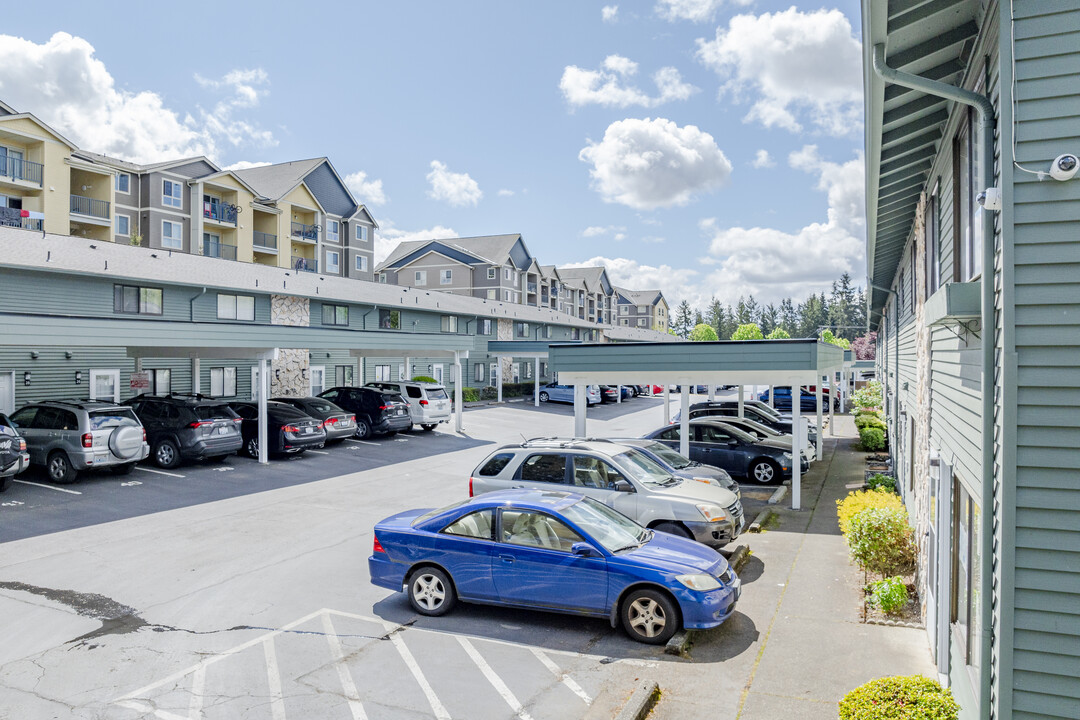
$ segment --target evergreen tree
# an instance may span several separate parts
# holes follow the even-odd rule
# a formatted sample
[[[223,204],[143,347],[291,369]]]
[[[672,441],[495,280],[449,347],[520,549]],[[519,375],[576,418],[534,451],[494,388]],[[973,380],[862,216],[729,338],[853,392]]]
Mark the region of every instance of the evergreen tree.
[[[760,308],[759,304],[752,295],[747,298],[745,305],[745,310],[748,320],[740,320],[740,323],[757,323],[760,316]]]
[[[851,284],[851,274],[844,272],[839,280],[833,282],[831,294],[828,305],[828,318],[827,323],[834,331],[837,337],[850,339],[856,336],[858,331],[854,328],[848,327],[856,324],[856,304],[857,300],[855,288]]]
[[[800,304],[798,311],[799,323],[797,337],[804,338],[816,338],[819,334],[819,328],[827,324],[827,310],[824,298],[824,292],[820,295],[811,295],[805,302]]]
[[[746,301],[742,296],[740,296],[735,307],[735,322],[738,324],[748,324],[754,321],[752,317],[748,312]]]
[[[702,313],[698,308],[694,312],[694,318],[693,323],[695,327],[698,325],[704,324],[704,319]]]
[[[771,303],[761,308],[759,324],[763,333],[767,335],[773,331],[779,324],[779,311],[775,304]]]
[[[692,322],[693,318],[692,311],[688,301],[684,300],[678,306],[673,321],[672,326],[678,336],[684,338],[688,336],[693,326]]]
[[[797,333],[800,325],[800,317],[798,312],[795,307],[791,298],[785,298],[780,302],[779,315],[779,325],[790,337]]]

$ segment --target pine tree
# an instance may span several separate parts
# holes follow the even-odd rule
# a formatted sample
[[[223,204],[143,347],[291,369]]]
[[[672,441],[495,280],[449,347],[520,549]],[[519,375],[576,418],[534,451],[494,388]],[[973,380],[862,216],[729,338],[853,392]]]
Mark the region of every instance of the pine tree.
[[[789,336],[795,336],[798,331],[800,324],[800,317],[795,307],[791,298],[785,298],[780,302],[779,315],[779,325]]]
[[[687,338],[693,326],[693,313],[688,301],[684,300],[678,305],[673,322],[673,327],[678,337]]]
[[[759,324],[763,333],[768,334],[772,332],[779,324],[779,311],[775,304],[771,303],[761,308]]]

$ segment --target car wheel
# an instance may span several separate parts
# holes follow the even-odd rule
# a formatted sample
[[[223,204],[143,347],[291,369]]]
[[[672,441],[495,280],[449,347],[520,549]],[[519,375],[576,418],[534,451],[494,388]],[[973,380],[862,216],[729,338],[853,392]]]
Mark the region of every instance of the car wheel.
[[[421,426],[424,431],[429,432],[433,431],[436,428],[437,424],[424,424]]]
[[[540,402],[548,402],[550,398],[549,394],[546,392],[542,392],[539,394],[539,398]]]
[[[176,467],[180,461],[180,457],[178,449],[175,443],[167,439],[159,441],[154,447],[153,456],[155,464],[162,468],[169,469]]]
[[[682,524],[675,522],[663,522],[654,526],[652,529],[659,532],[663,532],[672,535],[689,539],[693,539],[693,535]]]
[[[624,630],[633,639],[640,642],[656,645],[665,644],[677,631],[679,624],[678,611],[669,597],[659,591],[647,589],[639,589],[628,595],[623,602],[621,613]]]
[[[780,476],[777,467],[772,461],[766,460],[758,460],[751,467],[748,476],[755,481],[762,484],[768,484],[777,480]]]
[[[359,439],[367,439],[371,434],[370,426],[367,421],[359,418],[357,418],[356,423],[355,437]]]
[[[449,612],[456,602],[456,594],[448,576],[443,571],[433,567],[425,567],[414,573],[409,579],[409,601],[414,610],[421,614],[429,616],[440,616]]]
[[[254,459],[258,459],[259,455],[259,447],[257,438],[252,437],[245,444],[245,451],[248,456]]]
[[[126,463],[119,465],[112,466],[111,470],[114,474],[119,475],[127,475],[131,473],[135,467],[135,463]]]
[[[58,484],[69,484],[75,481],[78,473],[72,466],[66,454],[61,451],[55,451],[48,456],[46,467],[48,476],[51,481]]]

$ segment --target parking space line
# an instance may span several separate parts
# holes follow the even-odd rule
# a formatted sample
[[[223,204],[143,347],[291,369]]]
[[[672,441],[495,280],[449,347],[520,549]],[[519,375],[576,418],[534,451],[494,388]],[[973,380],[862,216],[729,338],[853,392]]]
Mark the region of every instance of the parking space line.
[[[375,446],[379,446],[379,443],[370,442],[351,438],[346,438],[346,441],[356,443]]]
[[[137,470],[176,478],[184,478],[184,475],[146,468],[141,466],[137,466],[133,469]]]
[[[70,494],[81,495],[81,492],[45,484],[28,481],[24,480],[14,479],[14,482],[29,485],[40,487]]]
[[[540,650],[534,647],[530,649],[534,656],[562,681],[564,685],[578,696],[588,705],[592,705],[592,698],[583,690],[584,689]]]
[[[191,690],[191,697],[188,716],[189,720],[200,720],[203,716],[202,708],[203,704],[206,673],[206,666],[202,666],[196,670],[193,674]]]
[[[360,701],[357,689],[350,673],[344,661],[345,657],[341,643],[328,613],[323,612],[321,617],[329,646],[335,662],[335,666],[354,720],[367,720],[367,716]]]
[[[270,696],[270,705],[273,720],[286,720],[285,708],[283,698],[283,693],[276,653],[273,637],[267,637],[262,643],[265,656]]]
[[[329,452],[320,450],[309,449],[309,450],[305,451],[309,453],[316,454],[326,455],[330,454]]]
[[[408,647],[399,633],[393,632],[394,627],[393,623],[384,622],[384,626],[390,634],[390,638],[402,659],[422,689],[437,720],[452,720],[451,716],[445,707],[438,698]]]
[[[532,720],[531,716],[526,712],[524,708],[508,687],[480,654],[468,639],[460,635],[455,638],[488,681],[504,699],[517,716],[524,720]]]
[[[130,700],[125,700],[115,703],[121,706],[146,714],[151,714],[163,720],[189,720],[189,718],[160,709],[155,708],[146,703]]]

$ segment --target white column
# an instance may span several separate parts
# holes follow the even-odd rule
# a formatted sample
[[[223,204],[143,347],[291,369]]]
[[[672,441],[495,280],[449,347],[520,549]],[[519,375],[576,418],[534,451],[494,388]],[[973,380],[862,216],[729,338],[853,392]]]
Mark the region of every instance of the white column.
[[[496,375],[497,377],[497,402],[502,404],[503,398],[503,380],[502,357],[497,357],[496,369],[497,369]]]
[[[201,394],[201,362],[199,357],[193,356],[191,359],[191,392],[196,395]]]
[[[539,408],[540,402],[539,398],[540,364],[539,356],[534,358],[534,406]]]
[[[459,351],[455,351],[454,356],[455,384],[455,396],[454,400],[455,404],[455,428],[456,432],[461,433],[463,428],[463,389],[464,379],[462,369],[462,353]]]
[[[792,405],[792,485],[792,510],[801,510],[801,463],[803,451],[802,445],[801,410],[801,402],[796,402],[793,398]],[[792,384],[793,389],[799,387],[794,380]]]
[[[689,446],[690,434],[689,417],[689,386],[685,383],[681,384],[680,401],[680,448],[679,452],[686,457],[690,457]]]
[[[586,409],[587,405],[586,392],[587,385],[577,384],[574,387],[574,437],[582,438],[586,436]]]
[[[708,386],[708,401],[713,402],[715,398],[715,385],[710,382]]]
[[[738,387],[738,417],[743,419],[744,415],[744,387],[741,383]]]
[[[671,417],[670,408],[670,394],[667,385],[664,385],[662,393],[663,395],[664,419],[664,424],[666,425],[670,424]]]
[[[770,384],[769,389],[769,401],[768,403],[771,408],[775,408],[775,386]]]
[[[829,413],[830,435],[831,436],[835,437],[835,424],[834,401],[838,397],[838,393],[835,381],[835,371],[831,371],[829,375]]]
[[[823,457],[824,437],[822,422],[822,379],[820,373],[815,386],[816,406],[816,413],[817,431],[819,440],[817,450],[816,459],[820,461]],[[799,399],[801,402],[801,385],[799,391]],[[793,406],[795,402],[794,395],[794,386],[793,389]]]
[[[190,253],[195,255],[199,255],[203,254],[202,239],[204,226],[203,221],[204,216],[203,211],[203,183],[195,183],[190,186],[191,192],[191,208],[193,221],[191,222]],[[150,235],[146,235],[147,241]],[[153,188],[150,193],[154,193]]]
[[[267,445],[268,439],[267,398],[269,391],[268,380],[269,366],[265,356],[260,356],[258,363],[259,371],[258,376],[259,380],[258,405],[258,463],[263,464],[268,464],[268,449]]]
[[[408,357],[404,357],[403,376],[403,381],[412,381],[411,363],[411,359]]]
[[[615,387],[617,391],[617,401],[616,399],[617,404],[621,404],[621,400],[622,392],[621,390],[622,386],[618,384]]]

